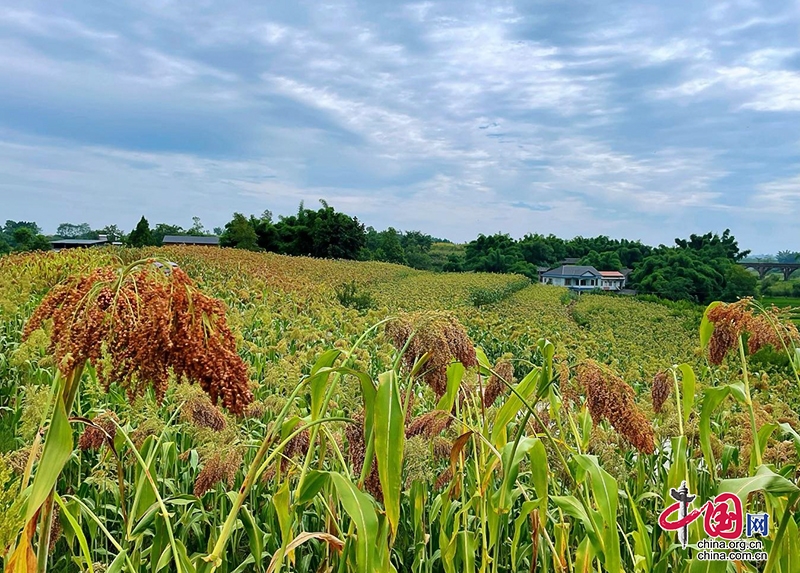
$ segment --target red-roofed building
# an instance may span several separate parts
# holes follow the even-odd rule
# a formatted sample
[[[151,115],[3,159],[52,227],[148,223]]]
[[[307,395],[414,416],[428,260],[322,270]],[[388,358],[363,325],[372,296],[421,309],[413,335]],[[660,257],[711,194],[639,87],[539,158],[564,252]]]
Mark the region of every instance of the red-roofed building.
[[[625,285],[625,275],[618,271],[599,271],[600,276],[601,274],[600,287],[604,290],[619,291],[623,289]]]

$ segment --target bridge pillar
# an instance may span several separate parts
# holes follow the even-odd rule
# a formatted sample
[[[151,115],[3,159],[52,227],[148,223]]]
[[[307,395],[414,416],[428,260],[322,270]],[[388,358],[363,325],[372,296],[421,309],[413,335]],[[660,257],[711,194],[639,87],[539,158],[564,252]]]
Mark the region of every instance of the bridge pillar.
[[[791,267],[785,267],[781,270],[783,270],[784,280],[787,281],[789,280],[791,275],[796,269],[795,269]]]
[[[766,275],[769,270],[768,268],[763,266],[759,266],[757,270],[758,270],[759,277],[762,281],[764,279]]]

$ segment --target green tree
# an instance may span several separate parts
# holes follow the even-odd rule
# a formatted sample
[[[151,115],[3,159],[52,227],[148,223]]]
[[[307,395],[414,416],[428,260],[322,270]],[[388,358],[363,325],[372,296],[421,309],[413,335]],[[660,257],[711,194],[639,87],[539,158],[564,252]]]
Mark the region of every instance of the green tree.
[[[528,263],[538,266],[545,266],[557,262],[557,259],[554,248],[550,241],[545,237],[539,234],[532,235],[528,233],[519,243],[524,258]]]
[[[380,233],[379,232],[380,241],[378,253],[376,259],[381,261],[402,264],[407,264],[405,253],[400,239],[400,235],[394,228],[390,228]]]
[[[163,223],[158,223],[152,231],[151,234],[151,245],[161,246],[163,243],[164,237],[168,235],[182,235],[189,234],[181,226]]]
[[[755,295],[758,284],[758,277],[752,272],[737,264],[731,264],[728,269],[725,275],[725,287],[721,296],[721,300],[729,302],[733,302],[741,298]]]
[[[782,250],[777,253],[776,258],[777,262],[782,263],[794,263],[800,261],[800,252],[791,251],[787,250]]]
[[[88,223],[75,224],[67,223],[62,223],[57,227],[56,236],[63,238],[84,239],[91,238],[94,233]]]
[[[125,233],[116,225],[108,225],[97,231],[96,231],[98,235],[106,235],[109,241],[113,242],[118,241],[122,241],[125,237]]]
[[[630,276],[630,280],[639,291],[652,294],[672,300],[691,300],[699,303],[706,304],[721,297],[725,286],[725,274],[732,263],[726,259],[707,259],[699,252],[689,249],[664,248],[664,250],[648,257],[634,269]]]
[[[28,227],[17,227],[13,233],[13,237],[16,251],[44,251],[52,249],[52,245],[46,237],[40,234],[35,233]]]
[[[128,245],[135,247],[140,247],[154,245],[154,239],[148,221],[143,215],[135,228],[128,237]]]
[[[360,223],[358,219],[336,211],[321,199],[322,208],[317,211],[306,209],[301,202],[296,215],[281,218],[275,225],[279,244],[279,252],[294,255],[302,255],[326,258],[357,259],[366,242],[364,225]]]
[[[537,276],[536,268],[524,259],[520,246],[508,234],[497,234],[489,236],[481,235],[466,245],[465,252],[464,269],[481,272],[504,273],[517,272],[532,278]]]
[[[281,252],[281,243],[279,234],[277,229],[273,222],[271,211],[266,210],[257,218],[251,215],[250,222],[256,233],[258,246],[263,249],[272,252]]]
[[[689,249],[703,253],[708,257],[713,258],[724,257],[734,261],[739,261],[746,257],[750,254],[750,251],[741,251],[735,238],[731,233],[729,229],[726,229],[721,236],[715,233],[710,232],[703,235],[692,234],[688,240],[680,239],[675,239],[676,246],[683,249]]]
[[[18,228],[25,227],[30,229],[35,235],[42,234],[41,228],[34,222],[6,220],[2,231],[7,239],[11,239],[15,230]]]
[[[220,238],[220,244],[223,246],[252,250],[258,250],[258,237],[254,228],[250,221],[247,217],[240,213],[234,213],[232,220],[225,225],[225,228]]]
[[[584,265],[592,266],[601,271],[619,271],[622,267],[620,257],[617,251],[607,251],[600,253],[594,250],[580,259],[579,264]]]
[[[194,216],[196,217],[192,217],[193,224],[191,228],[186,232],[188,235],[195,236],[206,236],[207,234],[201,221],[200,217]]]
[[[434,242],[441,242],[433,237],[419,231],[410,231],[405,233],[401,237],[401,242],[406,260],[406,264],[416,269],[425,270],[429,270],[433,269],[433,261],[430,252]]]

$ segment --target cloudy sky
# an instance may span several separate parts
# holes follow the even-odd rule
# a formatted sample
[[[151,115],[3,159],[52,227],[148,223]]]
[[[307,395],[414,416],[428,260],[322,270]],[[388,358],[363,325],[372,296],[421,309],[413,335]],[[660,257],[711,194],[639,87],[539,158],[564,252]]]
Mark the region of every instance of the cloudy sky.
[[[461,242],[481,233],[551,232],[565,237],[602,234],[670,244],[674,237],[730,227],[743,245],[760,252],[800,248],[800,6],[796,0],[674,1],[570,0],[400,2],[385,0],[330,2],[175,1],[153,0],[57,3],[0,1],[0,218],[35,220],[49,233],[61,222],[88,222],[96,227],[114,223],[129,231],[139,217],[189,226],[196,215],[210,228],[224,224],[233,212],[287,214],[320,198],[378,228],[418,229]]]

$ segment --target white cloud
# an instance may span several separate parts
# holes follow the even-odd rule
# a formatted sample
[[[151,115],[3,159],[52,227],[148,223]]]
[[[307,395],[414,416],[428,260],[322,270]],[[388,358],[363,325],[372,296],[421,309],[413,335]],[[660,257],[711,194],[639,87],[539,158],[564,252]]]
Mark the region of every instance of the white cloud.
[[[773,213],[779,213],[785,215],[798,213],[800,210],[800,174],[762,184],[758,186],[758,193],[753,199],[751,203],[752,207],[761,210]]]
[[[73,19],[61,17],[48,16],[30,11],[6,8],[0,10],[0,25],[8,25],[38,35],[56,37],[68,37],[73,36],[93,40],[115,40],[119,37],[116,33],[97,30],[87,26]]]

